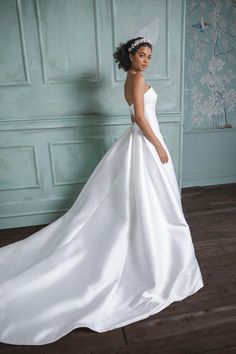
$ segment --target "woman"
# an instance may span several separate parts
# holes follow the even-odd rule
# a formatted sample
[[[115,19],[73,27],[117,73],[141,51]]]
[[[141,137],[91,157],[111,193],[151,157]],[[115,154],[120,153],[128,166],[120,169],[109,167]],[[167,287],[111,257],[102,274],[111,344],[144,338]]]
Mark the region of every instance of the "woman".
[[[154,133],[148,122],[144,117],[144,95],[151,87],[145,84],[145,82],[142,73],[146,68],[150,60],[151,60],[152,48],[151,42],[145,39],[145,43],[139,36],[134,42],[133,46],[130,51],[130,55],[127,51],[122,45],[113,55],[118,65],[119,69],[123,64],[123,69],[128,72],[126,79],[125,85],[125,96],[130,106],[129,101],[134,102],[135,118],[132,113],[132,122],[135,121],[144,134],[155,147],[162,162],[165,163],[168,161],[168,156],[165,150],[159,140]],[[126,45],[126,47],[131,45],[133,40],[130,40]]]
[[[156,101],[158,96],[153,87],[147,88],[142,73],[151,59],[152,45],[148,39],[139,37],[120,45],[114,53],[115,60],[127,73],[125,85],[125,96],[133,119],[132,123],[106,153],[96,167],[72,206],[63,216],[25,239],[0,248],[0,341],[4,343],[38,345],[54,342],[77,327],[87,327],[98,332],[105,332],[141,320],[159,312],[173,302],[183,300],[204,286],[199,266],[195,254],[189,228],[183,214],[180,195],[170,154],[160,131],[155,112]]]

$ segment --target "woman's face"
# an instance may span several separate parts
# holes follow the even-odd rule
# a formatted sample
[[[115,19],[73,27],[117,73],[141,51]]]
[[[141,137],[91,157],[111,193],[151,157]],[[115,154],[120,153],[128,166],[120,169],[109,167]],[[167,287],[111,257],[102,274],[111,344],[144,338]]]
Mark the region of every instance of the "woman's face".
[[[132,64],[132,68],[136,69],[137,70],[145,70],[148,66],[151,59],[152,50],[147,46],[143,46],[145,47],[141,47],[133,54],[135,55],[131,55],[131,59],[133,59]]]

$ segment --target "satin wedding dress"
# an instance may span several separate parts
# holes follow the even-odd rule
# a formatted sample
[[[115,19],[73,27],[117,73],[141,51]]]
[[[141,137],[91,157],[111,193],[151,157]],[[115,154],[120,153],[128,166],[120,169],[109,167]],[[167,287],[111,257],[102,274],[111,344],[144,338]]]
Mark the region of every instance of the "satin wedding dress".
[[[145,117],[168,153],[169,160],[165,165],[161,162],[156,150],[134,121],[104,155],[70,209],[61,217],[37,232],[26,238],[0,248],[0,343],[38,345],[54,342],[74,329],[80,327],[87,327],[98,332],[103,332],[118,328],[146,318],[162,310],[175,301],[180,301],[194,293],[204,286],[200,269],[196,258],[189,227],[183,213],[179,191],[170,154],[160,131],[155,111],[157,94],[152,86],[144,93]],[[134,108],[132,104],[128,109],[134,114]]]

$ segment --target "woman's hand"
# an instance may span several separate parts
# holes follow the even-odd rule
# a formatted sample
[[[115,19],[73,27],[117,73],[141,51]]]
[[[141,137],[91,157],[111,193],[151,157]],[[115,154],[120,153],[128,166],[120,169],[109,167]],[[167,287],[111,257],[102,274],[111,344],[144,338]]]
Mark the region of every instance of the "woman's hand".
[[[162,163],[167,163],[168,161],[168,156],[166,151],[163,147],[162,145],[157,145],[159,146],[155,146],[155,147],[157,151],[159,156]]]

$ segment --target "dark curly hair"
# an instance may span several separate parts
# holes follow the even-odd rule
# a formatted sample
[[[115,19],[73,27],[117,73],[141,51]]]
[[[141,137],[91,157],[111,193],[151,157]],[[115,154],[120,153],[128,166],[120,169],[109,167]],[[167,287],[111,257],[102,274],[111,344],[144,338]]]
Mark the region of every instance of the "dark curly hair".
[[[144,38],[142,37],[137,37],[130,40],[129,40],[125,43],[120,43],[116,50],[113,54],[113,56],[115,60],[118,64],[118,69],[123,68],[123,70],[127,72],[130,69],[131,65],[131,61],[129,55],[130,53],[133,54],[137,51],[140,47],[147,46],[152,50],[152,46],[150,43],[146,42],[141,43],[136,46],[129,52],[128,49],[136,40]]]

